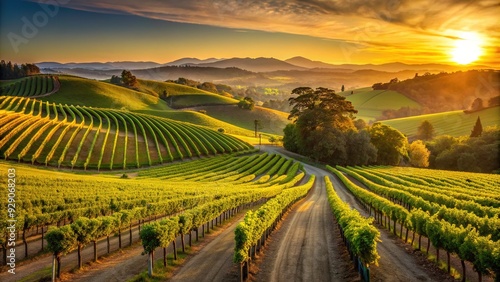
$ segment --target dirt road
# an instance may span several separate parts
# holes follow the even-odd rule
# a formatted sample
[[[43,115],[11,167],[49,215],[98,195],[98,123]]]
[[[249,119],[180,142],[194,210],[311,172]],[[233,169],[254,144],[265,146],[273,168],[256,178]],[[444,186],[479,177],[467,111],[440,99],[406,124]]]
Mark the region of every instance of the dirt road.
[[[368,215],[354,197],[337,178],[327,171],[305,164],[304,168],[308,174],[315,174],[318,180],[310,199],[300,206],[297,213],[290,218],[291,222],[289,229],[283,239],[278,242],[279,246],[274,261],[269,262],[273,267],[269,277],[263,277],[263,281],[344,281],[331,273],[336,268],[334,256],[331,252],[332,248],[331,238],[334,231],[328,227],[331,223],[331,212],[327,201],[323,178],[326,175],[330,177],[337,193],[342,200],[350,204],[352,208],[357,209],[364,217]],[[440,281],[428,274],[426,269],[421,266],[416,258],[399,246],[397,239],[384,229],[380,229],[382,243],[378,243],[377,249],[381,258],[378,265],[371,268],[371,281]],[[273,152],[282,153],[282,149],[270,146],[263,146],[262,150]]]
[[[260,266],[261,270],[255,279],[259,281],[349,281],[356,277],[355,273],[342,255],[345,251],[341,243],[340,237],[336,235],[340,232],[334,224],[332,214],[329,207],[327,199],[324,180],[320,177],[321,171],[317,169],[307,169],[308,174],[315,174],[317,178],[315,185],[307,198],[295,208],[285,221],[276,237],[273,236],[273,241],[276,247],[271,246]]]
[[[179,269],[169,281],[183,282],[198,281],[232,281],[235,277],[230,277],[230,271],[233,266],[234,240],[234,230],[236,229],[237,225],[243,218],[244,214],[240,214],[235,222],[233,223],[213,240],[209,243],[198,253]]]

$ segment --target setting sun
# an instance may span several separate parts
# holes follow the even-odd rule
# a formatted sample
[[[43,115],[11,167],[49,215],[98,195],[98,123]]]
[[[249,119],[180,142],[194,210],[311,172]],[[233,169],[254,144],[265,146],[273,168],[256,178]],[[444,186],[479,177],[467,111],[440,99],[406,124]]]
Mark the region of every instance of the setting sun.
[[[459,64],[468,64],[478,60],[482,53],[481,40],[477,33],[469,32],[464,32],[460,34],[460,39],[455,40],[454,48],[451,52],[452,60]]]

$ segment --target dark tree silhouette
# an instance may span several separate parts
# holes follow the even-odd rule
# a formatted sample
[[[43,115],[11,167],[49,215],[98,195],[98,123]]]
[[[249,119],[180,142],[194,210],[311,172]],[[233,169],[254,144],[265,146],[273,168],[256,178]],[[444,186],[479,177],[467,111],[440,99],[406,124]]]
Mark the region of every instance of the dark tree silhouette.
[[[124,84],[128,86],[132,87],[136,85],[137,81],[136,77],[129,71],[127,70],[123,70],[121,74],[122,82]]]
[[[25,77],[31,75],[38,74],[40,73],[40,69],[34,64],[29,64],[29,63],[18,66],[17,64],[13,64],[9,61],[10,62],[4,62],[6,61],[2,60],[0,62],[0,79],[15,79]]]
[[[435,131],[433,125],[428,121],[426,120],[421,123],[421,124],[418,128],[416,138],[421,140],[426,141],[432,140],[435,134]]]
[[[483,132],[483,128],[481,122],[479,115],[474,126],[471,132],[470,138],[471,137],[477,137],[481,136],[482,132]]]

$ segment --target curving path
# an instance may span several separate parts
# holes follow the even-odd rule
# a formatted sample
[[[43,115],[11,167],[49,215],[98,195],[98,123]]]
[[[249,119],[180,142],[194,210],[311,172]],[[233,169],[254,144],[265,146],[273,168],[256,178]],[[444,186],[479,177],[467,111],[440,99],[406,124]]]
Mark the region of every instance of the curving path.
[[[316,175],[317,179],[322,181],[320,185],[316,185],[310,198],[298,208],[291,221],[283,239],[278,242],[279,246],[273,260],[265,262],[273,265],[269,276],[264,276],[262,281],[343,281],[346,280],[332,275],[332,271],[336,269],[335,259],[331,259],[336,255],[331,253],[331,239],[338,230],[333,231],[328,226],[332,224],[331,213],[326,197],[323,176],[329,176],[339,197],[353,208],[357,209],[364,217],[369,215],[338,179],[325,170],[309,165],[303,164],[307,173]],[[378,266],[371,268],[371,281],[440,281],[430,276],[427,270],[419,264],[418,260],[398,245],[398,239],[394,237],[385,229],[380,229],[382,243],[378,243],[377,249],[381,258]],[[270,146],[262,146],[262,150],[271,152],[284,153],[283,149]],[[324,276],[318,276],[319,271]],[[285,155],[291,155],[287,151]]]

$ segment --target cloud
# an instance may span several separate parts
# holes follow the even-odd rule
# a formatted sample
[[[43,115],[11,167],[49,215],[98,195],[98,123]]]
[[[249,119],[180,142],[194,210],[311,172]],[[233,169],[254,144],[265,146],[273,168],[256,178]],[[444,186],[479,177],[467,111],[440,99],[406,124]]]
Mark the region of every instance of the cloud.
[[[388,46],[411,49],[416,45],[429,47],[433,44],[444,45],[457,37],[448,30],[470,30],[487,34],[491,37],[490,44],[498,43],[500,36],[497,17],[500,13],[500,3],[496,0],[419,0],[390,0],[386,1],[372,0],[280,0],[260,1],[238,0],[208,0],[204,1],[184,0],[143,0],[139,1],[131,0],[71,0],[65,6],[73,9],[105,13],[114,13],[131,14],[143,17],[178,22],[217,26],[245,30],[255,30],[298,34],[356,43],[373,48]]]

